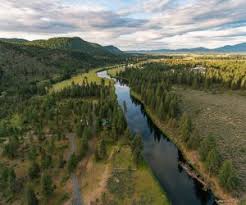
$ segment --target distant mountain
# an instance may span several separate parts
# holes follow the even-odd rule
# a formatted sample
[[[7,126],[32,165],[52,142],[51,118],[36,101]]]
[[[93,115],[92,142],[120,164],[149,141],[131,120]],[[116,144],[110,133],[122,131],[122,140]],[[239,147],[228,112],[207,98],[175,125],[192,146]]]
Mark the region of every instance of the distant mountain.
[[[114,54],[116,54],[121,55],[125,53],[118,48],[114,46],[110,45],[108,46],[104,46],[104,48],[108,50],[110,52]]]
[[[29,41],[25,39],[11,38],[0,38],[0,42],[1,41],[9,43],[22,43],[27,42]]]
[[[246,43],[240,43],[242,44],[230,45],[229,45],[222,47],[214,49],[215,51],[222,52],[246,52]]]
[[[173,49],[168,49],[150,50],[130,51],[128,52],[131,53],[168,53],[224,53],[241,52],[246,52],[246,43],[242,43],[240,44],[232,45],[228,45],[226,46],[213,49],[210,49],[202,47],[193,48],[177,49],[171,50]]]
[[[55,49],[65,50],[82,52],[90,55],[97,56],[102,56],[100,57],[108,56],[106,57],[115,56],[119,54],[116,47],[114,50],[110,50],[106,47],[104,47],[98,44],[85,41],[82,39],[78,37],[68,38],[70,37],[60,37],[56,38],[52,38],[47,40],[36,40],[23,43],[26,45],[36,46],[39,47]]]

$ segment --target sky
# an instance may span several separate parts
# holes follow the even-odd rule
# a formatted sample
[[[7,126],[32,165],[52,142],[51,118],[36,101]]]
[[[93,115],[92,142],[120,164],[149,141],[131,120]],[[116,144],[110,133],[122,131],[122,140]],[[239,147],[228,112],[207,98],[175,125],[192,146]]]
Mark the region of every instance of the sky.
[[[87,41],[98,43],[104,45],[114,45],[123,50],[145,50],[167,48],[171,49],[201,47],[213,48],[227,45],[231,45],[246,42],[246,0],[0,0],[0,37],[5,38],[24,38],[29,40],[40,39],[44,39],[61,36],[69,37],[78,36]]]

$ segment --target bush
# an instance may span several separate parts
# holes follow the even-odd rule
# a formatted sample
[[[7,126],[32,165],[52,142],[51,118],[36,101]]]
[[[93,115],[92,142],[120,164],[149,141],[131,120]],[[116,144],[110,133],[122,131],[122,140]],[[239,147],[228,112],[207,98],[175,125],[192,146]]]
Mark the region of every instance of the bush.
[[[216,144],[215,137],[212,135],[208,135],[208,137],[204,138],[201,143],[199,150],[199,153],[202,161],[205,161],[208,154],[210,150],[213,150],[211,149],[216,148]]]
[[[234,169],[231,161],[229,160],[225,160],[219,172],[219,179],[221,184],[226,190],[231,191],[237,188],[238,182],[239,182]]]
[[[52,184],[52,179],[49,175],[45,174],[44,173],[41,180],[42,192],[45,197],[48,197],[52,195],[54,191],[53,182]]]
[[[39,165],[35,162],[33,162],[29,168],[28,170],[28,174],[31,179],[38,178],[40,173],[40,169]]]
[[[68,161],[68,169],[69,173],[72,173],[75,169],[77,165],[78,161],[77,156],[73,153],[70,157]]]
[[[215,148],[210,151],[209,152],[208,156],[207,156],[205,164],[207,169],[208,169],[209,173],[217,174],[219,170],[221,163],[221,159],[220,155],[217,150],[216,148]]]
[[[33,189],[30,185],[27,185],[25,192],[25,197],[26,205],[38,205],[38,200]]]

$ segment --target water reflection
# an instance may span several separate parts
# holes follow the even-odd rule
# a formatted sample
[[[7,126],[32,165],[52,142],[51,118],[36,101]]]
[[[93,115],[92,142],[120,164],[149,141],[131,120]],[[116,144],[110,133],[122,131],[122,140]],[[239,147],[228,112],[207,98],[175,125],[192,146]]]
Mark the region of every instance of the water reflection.
[[[143,154],[145,159],[151,168],[156,178],[167,194],[173,205],[215,205],[215,200],[213,194],[209,191],[204,191],[202,185],[196,180],[190,177],[180,165],[179,161],[185,161],[181,153],[173,143],[160,131],[146,114],[144,107],[139,101],[130,96],[130,88],[122,81],[116,81],[115,86],[115,90],[118,102],[123,109],[128,111],[124,112],[128,125],[128,126],[132,133],[140,133],[143,139],[144,149]],[[107,76],[107,72],[100,72],[101,77]]]

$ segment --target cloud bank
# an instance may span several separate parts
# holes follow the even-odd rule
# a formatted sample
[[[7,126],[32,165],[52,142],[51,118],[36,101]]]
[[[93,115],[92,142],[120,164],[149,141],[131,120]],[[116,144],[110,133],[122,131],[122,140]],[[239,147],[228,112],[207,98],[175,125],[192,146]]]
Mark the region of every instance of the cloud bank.
[[[203,46],[211,48],[231,44],[246,42],[246,0],[136,0],[87,0],[83,1],[75,0],[1,0],[0,15],[0,37],[15,37],[31,39],[47,38],[58,36],[79,36],[86,40],[99,43],[104,45],[111,44],[115,45],[124,50],[171,48],[198,47]]]

